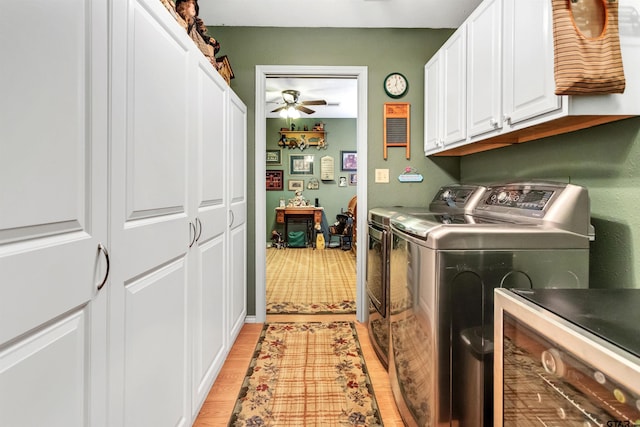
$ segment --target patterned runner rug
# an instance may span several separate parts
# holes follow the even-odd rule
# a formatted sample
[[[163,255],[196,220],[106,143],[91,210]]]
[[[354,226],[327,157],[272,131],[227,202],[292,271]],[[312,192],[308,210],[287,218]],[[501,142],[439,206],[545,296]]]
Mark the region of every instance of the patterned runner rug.
[[[307,323],[266,323],[260,337],[228,426],[233,427],[261,426],[266,427],[292,427],[309,426],[326,427],[335,426],[374,427],[383,425],[356,332],[355,325],[350,322],[311,322]]]
[[[267,314],[311,314],[332,313],[336,314],[355,313],[356,273],[356,258],[352,251],[344,251],[337,249],[314,250],[310,248],[296,249],[281,249],[269,248],[266,255],[267,271],[266,290]]]

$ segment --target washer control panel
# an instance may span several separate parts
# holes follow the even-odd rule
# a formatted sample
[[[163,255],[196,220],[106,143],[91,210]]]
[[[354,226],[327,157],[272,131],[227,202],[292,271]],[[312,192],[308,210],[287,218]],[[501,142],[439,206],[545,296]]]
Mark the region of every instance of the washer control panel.
[[[513,208],[532,210],[543,210],[556,192],[552,190],[539,190],[528,188],[513,188],[499,187],[499,188],[491,188],[484,200],[484,205],[495,205]]]
[[[595,232],[590,223],[590,203],[587,188],[567,183],[547,181],[525,181],[492,185],[488,186],[481,200],[471,214],[475,216],[487,217],[516,222],[522,220],[526,222],[542,225],[547,224],[557,228],[578,233],[594,238]]]

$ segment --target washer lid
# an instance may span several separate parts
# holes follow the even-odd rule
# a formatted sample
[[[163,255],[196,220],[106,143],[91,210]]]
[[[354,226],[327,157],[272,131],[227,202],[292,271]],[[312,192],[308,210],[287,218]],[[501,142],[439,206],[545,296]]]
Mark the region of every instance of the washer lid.
[[[429,233],[435,228],[445,224],[449,225],[454,224],[468,224],[473,223],[473,218],[467,215],[435,214],[437,213],[399,213],[391,218],[390,222],[393,227],[403,232],[422,239],[426,239]]]

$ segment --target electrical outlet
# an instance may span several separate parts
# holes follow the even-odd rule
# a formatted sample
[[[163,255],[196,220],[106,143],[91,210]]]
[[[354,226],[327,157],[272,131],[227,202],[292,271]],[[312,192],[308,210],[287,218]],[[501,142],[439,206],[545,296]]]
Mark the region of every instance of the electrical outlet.
[[[389,183],[389,169],[375,169],[375,183]]]

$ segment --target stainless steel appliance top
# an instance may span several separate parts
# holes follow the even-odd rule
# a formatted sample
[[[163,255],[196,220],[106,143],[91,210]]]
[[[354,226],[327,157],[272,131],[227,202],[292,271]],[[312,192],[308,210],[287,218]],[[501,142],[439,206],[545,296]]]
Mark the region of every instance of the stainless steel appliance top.
[[[399,212],[391,218],[390,222],[393,228],[423,240],[430,240],[433,247],[437,244],[436,239],[440,239],[440,245],[447,245],[447,239],[460,245],[460,248],[496,248],[514,241],[516,246],[521,248],[546,246],[550,248],[588,248],[588,240],[594,236],[593,228],[590,223],[590,207],[588,194],[585,188],[570,184],[542,181],[528,181],[524,182],[503,184],[488,187],[478,200],[470,214],[463,214]]]
[[[485,192],[485,187],[480,185],[460,184],[450,184],[441,187],[432,200],[428,208],[424,207],[409,207],[403,206],[379,207],[370,209],[368,213],[368,221],[373,224],[385,227],[390,226],[390,219],[394,216],[401,213],[412,214],[419,214],[428,212],[447,213],[454,214],[458,213],[471,212],[477,203],[481,200],[482,196]]]
[[[640,323],[640,289],[544,289],[510,290],[530,301],[628,352],[640,358],[640,335],[637,330]]]

